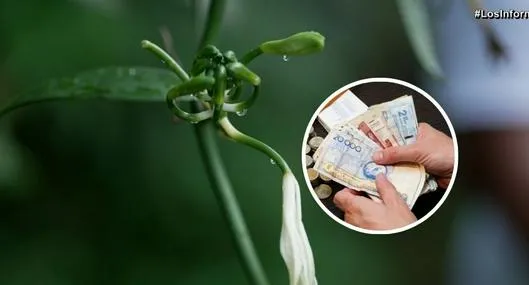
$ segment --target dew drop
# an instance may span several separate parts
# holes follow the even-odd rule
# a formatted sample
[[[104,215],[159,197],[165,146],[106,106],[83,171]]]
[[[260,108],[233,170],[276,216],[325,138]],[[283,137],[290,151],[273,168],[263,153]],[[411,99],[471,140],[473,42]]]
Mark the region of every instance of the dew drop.
[[[128,72],[130,76],[135,76],[136,74],[136,70],[133,68],[129,68]]]
[[[275,160],[271,159],[270,158],[270,163],[274,165],[276,164]]]
[[[196,124],[199,122],[197,121],[188,121],[192,124]]]
[[[283,61],[285,62],[289,61],[289,57],[287,55],[283,55]]]
[[[246,115],[247,111],[247,109],[243,109],[245,110],[237,111],[236,114],[241,117]]]

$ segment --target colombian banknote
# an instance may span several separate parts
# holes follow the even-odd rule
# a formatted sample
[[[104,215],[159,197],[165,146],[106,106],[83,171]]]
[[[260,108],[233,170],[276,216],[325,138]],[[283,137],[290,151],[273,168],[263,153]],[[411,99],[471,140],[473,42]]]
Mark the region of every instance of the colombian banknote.
[[[408,206],[411,208],[420,194],[425,182],[425,171],[422,165],[411,163],[404,163],[388,166],[378,165],[372,161],[372,157],[375,151],[380,150],[380,146],[359,130],[355,128],[350,128],[344,125],[337,128],[332,129],[318,149],[318,154],[314,168],[320,173],[332,178],[335,181],[349,188],[366,192],[375,196],[379,196],[376,188],[375,181],[376,175],[380,173],[385,174],[395,187]]]
[[[404,95],[394,100],[371,106],[369,109],[383,118],[389,128],[397,139],[400,137],[399,145],[407,145],[415,142],[417,137],[418,125],[414,104],[413,97],[409,95]]]
[[[386,148],[394,146],[401,145],[400,133],[398,131],[395,126],[393,131],[387,126],[394,122],[390,121],[388,123],[382,112],[384,110],[381,108],[370,108],[369,110],[362,114],[354,118],[346,123],[349,127],[358,129],[376,143],[382,148]],[[393,127],[396,124],[392,124]]]

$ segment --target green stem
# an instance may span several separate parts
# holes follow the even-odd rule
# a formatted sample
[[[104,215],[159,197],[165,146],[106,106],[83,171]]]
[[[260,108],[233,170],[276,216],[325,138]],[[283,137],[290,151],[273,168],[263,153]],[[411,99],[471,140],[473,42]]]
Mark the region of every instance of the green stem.
[[[195,131],[199,142],[199,146],[205,166],[217,199],[219,202],[222,212],[227,220],[240,257],[243,261],[243,266],[252,284],[264,285],[268,283],[266,276],[259,261],[241,211],[239,207],[230,182],[221,158],[216,141],[216,134],[213,123],[212,125],[210,120],[196,124]]]
[[[199,46],[199,50],[202,50],[207,44],[211,43],[213,39],[216,35],[220,29],[221,24],[225,6],[227,1],[225,0],[211,0],[211,4],[210,4],[207,18],[206,27],[202,36]]]
[[[155,44],[147,40],[142,40],[141,44],[143,48],[148,50],[155,54],[163,63],[167,65],[167,67],[173,71],[182,81],[186,81],[189,80],[189,77],[182,67],[168,54],[161,48]]]
[[[237,130],[230,122],[226,116],[218,122],[228,137],[239,143],[249,146],[265,154],[277,164],[283,173],[291,172],[290,168],[284,159],[274,149],[262,142]]]
[[[215,126],[212,120],[206,120],[196,125],[195,131],[199,145],[201,157],[206,167],[209,179],[226,220],[227,220],[240,258],[241,258],[243,267],[252,284],[261,285],[267,285],[268,281],[254,247],[241,211],[239,207],[220,155],[216,140]],[[205,30],[199,45],[199,52],[205,46],[210,43],[220,28],[226,0],[211,0]],[[200,111],[204,108],[198,103],[191,107],[196,111]]]
[[[213,97],[214,106],[214,112],[213,117],[215,121],[222,117],[226,113],[222,111],[222,106],[224,103],[224,99],[226,87],[226,70],[223,65],[219,65],[215,72],[215,81],[216,79]]]
[[[263,53],[259,46],[246,54],[245,54],[240,61],[242,63],[246,65],[248,64]]]

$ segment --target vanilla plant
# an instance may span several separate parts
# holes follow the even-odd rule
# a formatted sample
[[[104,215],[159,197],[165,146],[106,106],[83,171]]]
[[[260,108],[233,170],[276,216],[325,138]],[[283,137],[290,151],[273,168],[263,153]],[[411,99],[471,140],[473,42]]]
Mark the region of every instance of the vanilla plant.
[[[227,51],[223,52],[213,45],[206,45],[198,53],[188,74],[172,57],[161,48],[151,42],[143,40],[142,47],[152,52],[162,60],[182,81],[167,92],[166,103],[173,114],[184,121],[195,124],[208,120],[212,120],[218,128],[229,138],[234,141],[251,147],[265,154],[281,169],[283,182],[282,189],[283,193],[282,226],[280,237],[280,251],[289,273],[290,284],[317,284],[313,256],[307,235],[302,222],[300,191],[299,184],[287,163],[275,150],[266,144],[248,135],[241,132],[230,122],[228,114],[232,113],[243,114],[254,104],[260,92],[261,78],[246,66],[253,60],[262,54],[269,54],[285,56],[305,55],[321,51],[324,45],[324,37],[316,32],[302,32],[280,40],[265,42],[249,52],[239,60],[233,51]],[[184,110],[181,104],[193,100],[198,106],[196,112],[189,112]],[[252,91],[248,98],[241,99],[242,91],[245,84],[252,86]]]
[[[163,49],[148,41],[143,41],[142,46],[160,58],[170,70],[142,66],[108,67],[81,73],[73,77],[55,79],[32,91],[8,98],[0,107],[0,117],[18,108],[40,102],[71,99],[101,99],[149,102],[166,102],[169,109],[176,117],[193,124],[201,157],[213,191],[228,225],[244,270],[251,284],[266,285],[268,281],[254,248],[216,143],[217,129],[233,141],[249,146],[267,155],[282,172],[283,206],[279,250],[286,264],[291,285],[316,284],[313,254],[302,221],[300,191],[299,184],[287,163],[274,149],[262,142],[238,130],[229,120],[229,115],[235,113],[241,115],[254,105],[260,93],[261,78],[247,67],[255,58],[266,54],[286,57],[305,55],[321,51],[324,45],[324,37],[316,32],[302,32],[283,39],[266,42],[245,54],[239,59],[233,51],[222,51],[213,45],[215,38],[220,30],[227,0],[208,0],[208,10],[198,46],[198,51],[189,69],[184,69]],[[442,74],[436,58],[431,35],[428,28],[428,17],[423,1],[407,0],[397,0],[407,32],[420,62],[426,70],[435,75]],[[251,86],[251,93],[245,98],[242,93],[244,84]],[[168,51],[173,49],[165,32],[164,41]],[[184,102],[192,102],[189,113],[182,108]],[[190,1],[190,5],[196,5],[196,1]]]

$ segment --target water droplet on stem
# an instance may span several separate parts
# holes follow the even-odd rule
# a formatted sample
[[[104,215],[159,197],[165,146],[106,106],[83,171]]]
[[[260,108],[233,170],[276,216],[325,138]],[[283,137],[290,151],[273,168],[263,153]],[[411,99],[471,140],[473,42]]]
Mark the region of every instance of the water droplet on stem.
[[[287,55],[283,55],[283,57],[282,57],[284,62],[285,62],[289,61],[289,57]]]
[[[275,160],[271,159],[270,158],[270,163],[274,165],[276,164]]]

